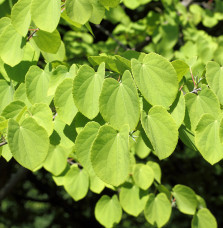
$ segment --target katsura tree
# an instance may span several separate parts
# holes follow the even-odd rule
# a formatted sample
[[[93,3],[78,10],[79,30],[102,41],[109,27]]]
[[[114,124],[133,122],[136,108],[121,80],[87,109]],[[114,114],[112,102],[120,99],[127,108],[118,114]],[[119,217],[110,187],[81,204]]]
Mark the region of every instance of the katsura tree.
[[[212,165],[223,159],[223,121],[222,117],[223,93],[223,69],[221,65],[221,54],[216,59],[217,41],[204,36],[212,46],[207,50],[210,55],[205,58],[203,48],[198,43],[198,58],[188,55],[187,50],[194,50],[193,43],[189,41],[177,51],[172,50],[178,40],[178,26],[187,25],[186,38],[190,37],[192,21],[184,22],[187,12],[186,7],[176,0],[161,1],[168,13],[157,18],[157,12],[149,13],[149,23],[148,34],[155,37],[155,22],[161,25],[160,37],[143,46],[145,52],[133,51],[134,39],[128,42],[122,37],[118,40],[111,34],[110,38],[122,48],[126,49],[113,54],[104,53],[88,57],[88,61],[83,64],[68,63],[66,57],[66,43],[61,40],[60,24],[65,23],[75,30],[84,26],[94,38],[94,28],[98,27],[105,16],[109,21],[109,13],[120,9],[120,0],[68,0],[64,1],[54,0],[20,0],[11,2],[11,10],[7,8],[7,1],[1,1],[5,12],[0,19],[0,135],[1,139],[0,146],[1,156],[8,161],[13,158],[23,167],[34,172],[44,169],[51,173],[53,179],[58,186],[62,186],[75,202],[83,199],[89,191],[100,195],[105,188],[112,190],[113,196],[102,194],[95,206],[95,216],[99,223],[105,227],[113,227],[121,221],[123,212],[135,217],[143,212],[147,222],[155,227],[162,227],[168,223],[174,208],[189,216],[192,228],[217,228],[217,221],[206,205],[204,199],[188,186],[178,184],[169,188],[162,184],[160,164],[149,158],[155,155],[160,161],[171,156],[174,152],[179,142],[202,155],[203,159]],[[123,1],[126,7],[134,9],[152,1]],[[172,22],[172,30],[164,22],[177,17],[174,7],[182,14],[176,25]],[[114,32],[118,37],[120,31],[129,32],[124,25]],[[215,13],[217,23],[222,17],[222,13]],[[165,34],[177,37],[167,40]],[[194,40],[202,36],[202,32],[198,32]],[[190,15],[194,15],[194,10],[191,6]],[[169,31],[176,31],[173,35]],[[201,73],[195,76],[195,72]]]

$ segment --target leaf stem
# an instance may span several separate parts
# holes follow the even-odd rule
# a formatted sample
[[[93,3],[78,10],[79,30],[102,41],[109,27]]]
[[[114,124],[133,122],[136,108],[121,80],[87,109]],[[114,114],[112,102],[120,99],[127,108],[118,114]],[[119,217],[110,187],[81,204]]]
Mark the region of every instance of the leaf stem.
[[[1,144],[0,142],[0,147],[5,145],[9,143],[6,142],[2,142]]]

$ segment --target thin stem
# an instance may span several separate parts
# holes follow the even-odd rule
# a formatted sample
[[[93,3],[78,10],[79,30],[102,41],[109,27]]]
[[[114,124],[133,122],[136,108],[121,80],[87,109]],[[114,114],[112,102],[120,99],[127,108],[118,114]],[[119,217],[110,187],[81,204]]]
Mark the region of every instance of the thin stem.
[[[111,38],[120,46],[124,49],[127,50],[131,50],[129,48],[116,38],[107,30],[103,27],[100,25],[95,25],[98,29],[102,31],[103,33]]]
[[[196,82],[195,82],[194,78],[191,67],[190,69],[190,73],[193,81],[194,87],[195,88],[197,88]]]
[[[6,142],[2,142],[1,144],[0,142],[0,147],[5,145],[9,143]]]
[[[35,34],[39,29],[40,28],[36,28],[33,33],[31,33],[27,39],[28,42]]]

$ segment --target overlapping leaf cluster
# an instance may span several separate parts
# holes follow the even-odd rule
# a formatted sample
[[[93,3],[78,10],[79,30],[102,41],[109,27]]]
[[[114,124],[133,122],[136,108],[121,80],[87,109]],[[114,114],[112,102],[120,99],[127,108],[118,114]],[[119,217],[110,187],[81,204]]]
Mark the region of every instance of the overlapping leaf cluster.
[[[105,10],[118,5],[120,1],[94,0],[68,0],[64,3],[60,1],[50,0],[40,2],[35,0],[19,0],[12,8],[11,17],[0,18],[0,70],[2,77],[0,81],[0,130],[3,147],[0,147],[2,155],[7,161],[13,158],[25,168],[36,171],[43,167],[53,174],[53,179],[59,186],[63,186],[76,202],[85,197],[89,189],[99,195],[105,187],[114,190],[114,196],[103,195],[95,206],[95,218],[106,227],[111,227],[120,222],[123,210],[130,215],[137,216],[143,211],[147,221],[154,226],[161,227],[167,223],[175,206],[184,214],[193,215],[192,227],[211,228],[218,227],[215,218],[207,208],[203,199],[187,186],[177,184],[170,192],[161,182],[161,170],[158,163],[151,161],[137,163],[135,157],[146,158],[151,152],[161,160],[169,157],[174,151],[180,138],[185,145],[199,152],[209,163],[214,164],[223,159],[223,124],[222,115],[223,95],[221,87],[223,74],[222,66],[213,60],[206,64],[204,73],[196,80],[193,74],[196,58],[183,56],[181,60],[170,61],[158,54],[132,51],[127,51],[119,55],[103,55],[89,57],[92,66],[74,64],[70,67],[47,63],[44,69],[36,65],[40,52],[46,61],[64,60],[65,49],[59,33],[56,29],[61,17],[72,25],[78,27],[85,24],[91,32],[88,22],[99,24],[105,15]],[[131,1],[137,4],[144,4],[150,1]],[[151,191],[152,187],[158,190],[156,194]]]

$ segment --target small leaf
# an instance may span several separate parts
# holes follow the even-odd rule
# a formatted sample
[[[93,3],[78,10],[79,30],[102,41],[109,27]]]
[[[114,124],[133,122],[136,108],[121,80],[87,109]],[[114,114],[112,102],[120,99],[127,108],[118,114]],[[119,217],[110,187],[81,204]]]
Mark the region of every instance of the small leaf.
[[[23,121],[20,126],[14,119],[10,119],[8,123],[8,143],[11,151],[15,160],[19,163],[24,167],[28,169],[33,170],[39,166],[43,163],[47,155],[49,146],[49,139],[46,130],[42,127],[38,125],[36,121],[33,118],[29,117]]]
[[[170,202],[164,193],[160,193],[156,196],[156,198],[154,194],[150,194],[144,210],[145,217],[146,219],[150,224],[154,226],[161,227],[165,225],[168,221],[170,217],[172,210],[171,204]]]
[[[181,60],[174,60],[176,61],[172,61],[171,63],[176,71],[178,79],[178,82],[180,82],[183,77],[184,76],[188,73],[190,68],[189,68],[188,64],[187,64]]]
[[[65,122],[66,124],[70,125],[78,111],[74,103],[72,91],[73,86],[73,79],[69,78],[66,79],[65,78],[57,88],[55,93],[54,100],[55,107],[57,111],[57,113],[61,120]]]
[[[154,173],[154,177],[157,182],[160,183],[161,183],[161,169],[158,163],[152,161],[148,161],[147,164],[150,168],[151,167]]]
[[[57,30],[54,30],[54,31],[50,33],[45,31],[40,30],[36,32],[35,36],[33,36],[33,39],[38,47],[41,51],[53,54],[56,54],[58,51],[61,45],[61,41],[60,34]]]
[[[146,190],[150,187],[154,180],[154,174],[153,169],[146,165],[142,164],[135,164],[133,170],[133,179],[136,185],[141,188],[141,189]]]
[[[117,195],[114,195],[111,199],[109,196],[105,195],[103,195],[99,200],[96,205],[95,210],[95,216],[98,221],[104,226],[109,228],[113,227],[120,222],[122,215],[122,210],[120,204],[118,200]]]
[[[217,222],[215,218],[210,211],[206,208],[202,208],[195,214],[192,220],[191,228],[217,228]]]
[[[89,20],[92,14],[93,8],[89,1],[90,0],[67,0],[66,3],[66,12],[68,16],[71,20],[75,22],[83,25],[84,24]]]
[[[197,125],[195,132],[195,142],[196,146],[201,154],[204,158],[206,160],[212,165],[218,162],[219,161],[223,158],[223,145],[221,144],[219,132],[220,122],[213,116],[209,114],[203,114],[201,118]]]
[[[0,80],[0,98],[1,96],[0,103],[0,114],[2,111],[13,99],[14,88],[8,84],[5,80]]]
[[[70,169],[67,173],[65,177],[64,184],[65,189],[72,198],[76,201],[77,201],[85,197],[88,191],[89,183],[89,177],[87,172],[83,169],[80,170],[76,165],[72,165]]]
[[[99,67],[97,72],[96,72],[90,67],[86,65],[83,65],[78,71],[73,83],[73,96],[75,104],[79,111],[84,115],[90,119],[91,119],[95,118],[98,114],[99,110],[99,98],[101,91],[105,73],[105,66],[103,62]]]
[[[192,215],[195,214],[198,202],[197,201],[196,195],[192,189],[186,186],[177,184],[173,189],[173,193],[172,193],[176,200],[176,203],[179,210],[183,213]]]
[[[120,196],[119,194],[120,199],[120,203],[125,212],[136,217],[142,212],[148,199],[148,193],[145,191],[141,190],[138,186],[130,184],[131,183],[127,183],[125,184],[124,184],[120,191]]]
[[[221,104],[223,104],[223,90],[222,86],[223,82],[223,67],[222,67],[216,62],[215,62],[211,61],[213,62],[208,62],[206,68],[206,79],[210,88],[214,91],[218,98]]]
[[[141,122],[142,120],[142,125],[144,129],[147,136],[151,142],[155,152],[159,159],[163,159],[169,157],[173,152],[177,144],[178,140],[178,133],[177,126],[174,120],[171,116],[166,110],[166,109],[161,106],[153,106],[149,111],[148,115],[147,116],[145,112],[142,113]]]

